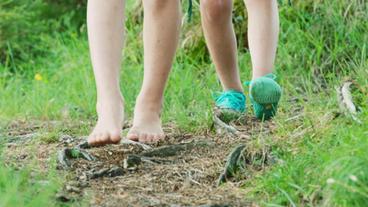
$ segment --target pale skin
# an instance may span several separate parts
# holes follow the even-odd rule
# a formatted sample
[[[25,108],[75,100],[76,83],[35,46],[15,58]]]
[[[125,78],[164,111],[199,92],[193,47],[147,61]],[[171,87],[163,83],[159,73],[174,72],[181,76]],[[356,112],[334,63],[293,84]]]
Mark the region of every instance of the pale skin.
[[[96,146],[119,143],[121,139],[121,131],[124,118],[124,114],[123,99],[120,93],[119,82],[119,75],[123,45],[124,33],[124,0],[109,0],[108,2],[99,0],[88,0],[88,31],[91,54],[97,89],[97,106],[98,120],[96,125],[88,139],[89,145]],[[133,126],[128,133],[127,138],[135,141],[146,142],[156,142],[164,138],[164,133],[161,126],[160,114],[162,105],[163,93],[166,83],[173,61],[179,37],[180,25],[180,4],[179,0],[143,0],[144,12],[144,27],[143,31],[144,47],[144,79],[140,93],[137,98],[134,113],[134,117]]]
[[[127,138],[135,141],[146,142],[156,142],[164,138],[165,136],[161,126],[160,114],[163,100],[163,94],[170,70],[172,66],[179,38],[181,20],[180,5],[180,0],[143,0],[144,12],[144,27],[143,31],[144,49],[144,79],[140,93],[137,98],[134,114],[133,126],[128,133]]]
[[[224,90],[234,89],[242,92],[242,87],[238,71],[236,40],[232,22],[232,18],[233,0],[201,0],[201,15],[203,29],[207,44],[217,72]],[[248,16],[248,40],[252,63],[253,79],[260,77],[273,72],[279,31],[279,21],[277,0],[245,0]]]
[[[144,12],[145,12],[143,37],[144,41],[144,79],[141,90],[137,98],[134,113],[133,125],[126,138],[136,141],[148,143],[160,141],[165,137],[161,124],[160,115],[163,99],[163,93],[174,58],[178,42],[180,27],[180,0],[143,0]],[[123,100],[119,86],[119,77],[124,35],[124,0],[108,0],[110,1],[88,0],[88,31],[92,62],[97,86],[97,105],[98,121],[88,140],[89,144],[96,146],[119,143],[121,139],[121,133],[124,116]],[[231,20],[233,1],[229,0],[201,0],[201,12],[203,29],[208,47],[224,90],[233,90],[243,91],[237,63],[237,51],[235,34]],[[277,0],[245,0],[249,19],[248,26],[249,44],[252,61],[253,79],[273,72],[279,29]]]

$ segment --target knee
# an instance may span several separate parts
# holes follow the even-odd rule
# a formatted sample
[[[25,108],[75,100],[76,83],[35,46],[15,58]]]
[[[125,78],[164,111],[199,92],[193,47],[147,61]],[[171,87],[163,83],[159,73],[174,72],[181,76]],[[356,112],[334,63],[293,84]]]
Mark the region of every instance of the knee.
[[[273,5],[271,4],[277,3],[277,0],[244,0],[245,4],[246,4],[247,8],[252,8],[263,7],[269,5]]]
[[[177,0],[143,0],[143,5],[145,12],[148,12],[152,14],[159,14],[163,11],[167,9],[171,9],[169,8],[173,6],[173,5],[178,4]]]
[[[203,18],[208,21],[215,22],[220,22],[229,20],[231,18],[233,6],[232,0],[201,0],[200,5],[202,17]]]

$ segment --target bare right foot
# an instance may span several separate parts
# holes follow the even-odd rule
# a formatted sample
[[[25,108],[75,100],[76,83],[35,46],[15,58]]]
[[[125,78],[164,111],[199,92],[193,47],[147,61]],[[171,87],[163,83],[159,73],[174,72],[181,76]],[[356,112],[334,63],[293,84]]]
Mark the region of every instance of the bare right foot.
[[[89,135],[88,140],[89,145],[94,146],[100,146],[108,144],[118,144],[121,140],[121,136],[124,118],[124,110],[122,98],[118,97],[119,98],[114,98],[101,101],[98,102],[97,105],[98,120],[96,125],[91,134]]]

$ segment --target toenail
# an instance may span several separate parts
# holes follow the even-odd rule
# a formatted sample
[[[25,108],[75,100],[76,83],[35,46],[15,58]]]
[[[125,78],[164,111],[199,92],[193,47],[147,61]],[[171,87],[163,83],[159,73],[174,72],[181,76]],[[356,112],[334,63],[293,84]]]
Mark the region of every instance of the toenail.
[[[140,134],[139,138],[140,136],[139,140],[142,142],[147,142],[148,141],[147,138],[147,134],[145,133],[144,133]]]
[[[154,141],[156,142],[160,140],[161,138],[162,137],[158,134],[154,135]]]
[[[111,134],[110,138],[112,142],[119,142],[121,139],[120,133],[114,133],[112,134]]]

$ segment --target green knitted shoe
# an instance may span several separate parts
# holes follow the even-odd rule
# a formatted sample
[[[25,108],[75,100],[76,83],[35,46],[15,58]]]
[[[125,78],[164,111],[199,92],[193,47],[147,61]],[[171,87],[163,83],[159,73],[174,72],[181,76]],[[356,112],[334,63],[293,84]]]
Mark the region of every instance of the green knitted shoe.
[[[249,92],[250,98],[256,117],[262,121],[271,119],[272,117],[276,115],[278,104],[282,94],[282,90],[279,84],[275,80],[276,76],[272,73],[256,79],[248,83],[250,87]]]
[[[214,94],[214,98],[216,102],[215,115],[219,118],[226,123],[228,123],[231,121],[235,120],[241,116],[245,111],[246,110],[245,106],[246,100],[244,93],[234,90],[230,90],[218,94]]]

